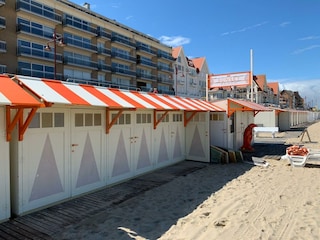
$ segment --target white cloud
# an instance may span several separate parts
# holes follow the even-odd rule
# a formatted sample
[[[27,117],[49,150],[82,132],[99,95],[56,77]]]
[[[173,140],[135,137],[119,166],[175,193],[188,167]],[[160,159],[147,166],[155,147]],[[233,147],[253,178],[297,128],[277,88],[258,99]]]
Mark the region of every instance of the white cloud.
[[[307,36],[309,37],[304,37],[297,40],[303,41],[308,40],[313,40],[320,39],[320,36]]]
[[[190,43],[191,41],[190,39],[185,37],[179,36],[170,36],[172,37],[166,36],[161,36],[159,39],[160,42],[166,45],[173,47],[175,47]]]
[[[289,82],[288,80],[279,80],[278,79],[280,91],[285,90],[297,91],[301,97],[305,99],[306,103],[306,104],[316,106],[319,108],[320,100],[320,94],[319,96],[320,91],[320,87],[319,82],[320,84],[320,77],[319,79],[309,80],[293,81]]]
[[[269,22],[265,21],[264,22],[253,25],[252,26],[244,27],[240,29],[227,32],[222,33],[221,36],[224,36],[232,34],[244,32],[252,29],[260,27],[268,23]]]
[[[290,24],[292,23],[287,21],[285,22],[280,23],[280,27],[285,27]]]
[[[320,45],[313,45],[305,48],[299,49],[298,49],[291,53],[294,54],[299,54],[304,52],[307,51],[311,50],[315,48],[319,48],[320,46]]]

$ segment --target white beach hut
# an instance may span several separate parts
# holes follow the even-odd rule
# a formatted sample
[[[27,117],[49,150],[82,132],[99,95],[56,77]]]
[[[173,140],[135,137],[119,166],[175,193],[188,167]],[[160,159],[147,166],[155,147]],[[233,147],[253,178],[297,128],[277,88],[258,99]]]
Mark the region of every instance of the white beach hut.
[[[25,129],[25,123],[22,118],[22,113],[24,109],[31,109],[29,116],[41,105],[39,102],[30,95],[24,91],[6,75],[0,75],[0,145],[1,160],[0,175],[0,222],[9,219],[11,215],[10,180],[10,147],[9,143],[13,137],[12,132],[15,127],[20,135]],[[14,149],[11,149],[12,154],[14,154]]]
[[[257,114],[262,111],[269,111],[269,109],[259,104],[243,100],[237,99],[228,98],[223,100],[213,102],[213,105],[217,106],[225,111],[225,113],[211,113],[210,120],[210,144],[216,146],[221,147],[227,149],[239,150],[243,144],[243,137],[245,129],[250,125],[248,124],[254,123],[254,119]]]
[[[39,109],[31,120],[27,130],[20,140],[12,143],[17,153],[12,159],[14,172],[12,186],[14,190],[13,213],[20,215],[44,207],[117,182],[123,181],[136,176],[185,159],[209,162],[209,154],[208,113],[218,109],[211,104],[201,100],[133,91],[124,91],[117,89],[111,89],[87,85],[74,84],[58,81],[20,76],[15,76],[15,80],[24,89],[32,94],[42,102],[47,107]],[[197,149],[204,149],[200,153]]]

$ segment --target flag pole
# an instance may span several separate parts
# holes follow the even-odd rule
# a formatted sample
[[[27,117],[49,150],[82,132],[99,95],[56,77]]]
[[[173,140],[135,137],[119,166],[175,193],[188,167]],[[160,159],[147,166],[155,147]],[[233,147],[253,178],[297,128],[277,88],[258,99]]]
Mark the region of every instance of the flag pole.
[[[253,102],[253,51],[254,50],[250,49],[250,71],[251,87],[251,102]]]
[[[209,80],[209,77],[208,76],[210,75],[206,74],[206,91],[205,95],[206,93],[205,100],[208,101],[208,89],[209,85],[208,87],[209,83],[208,84]]]

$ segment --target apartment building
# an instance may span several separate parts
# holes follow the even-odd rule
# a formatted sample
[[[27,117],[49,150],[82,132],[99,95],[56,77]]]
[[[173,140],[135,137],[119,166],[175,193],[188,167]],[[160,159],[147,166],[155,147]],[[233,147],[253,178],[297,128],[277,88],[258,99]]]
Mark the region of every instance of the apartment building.
[[[66,0],[0,0],[0,73],[7,73],[74,82],[135,90],[148,91],[155,89],[160,93],[173,94],[173,65],[172,48],[163,44],[158,40],[90,10],[90,4],[78,5]]]
[[[279,82],[272,82],[268,83],[266,75],[262,74],[260,75],[254,75],[253,78],[253,87],[252,85],[253,93],[252,100],[256,103],[273,106],[279,106],[279,99],[280,95],[279,90]],[[242,85],[222,86],[218,86],[209,90],[209,100],[213,101],[214,100],[222,99],[227,98],[235,98],[240,99],[251,100],[251,84],[240,84]],[[228,76],[228,74],[224,74],[222,75]]]
[[[175,73],[173,78],[174,82],[174,88],[176,95],[186,97],[197,98],[201,98],[205,99],[206,93],[206,87],[207,75],[209,75],[209,70],[208,65],[204,57],[193,58],[189,58],[185,55],[183,47],[179,46],[172,49],[172,55],[175,60],[174,67],[175,69]]]

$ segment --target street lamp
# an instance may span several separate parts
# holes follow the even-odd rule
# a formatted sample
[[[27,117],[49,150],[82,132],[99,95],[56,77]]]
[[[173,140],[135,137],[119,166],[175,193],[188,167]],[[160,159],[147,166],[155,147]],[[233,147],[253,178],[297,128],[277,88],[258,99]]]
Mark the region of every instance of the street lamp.
[[[55,29],[54,31],[52,40],[48,41],[45,47],[44,46],[45,51],[51,51],[50,43],[52,43],[53,41],[54,47],[54,79],[56,79],[56,58],[57,53],[56,50],[57,45],[63,47],[65,46],[62,35],[57,34]]]

